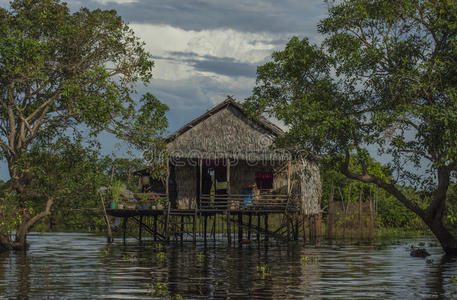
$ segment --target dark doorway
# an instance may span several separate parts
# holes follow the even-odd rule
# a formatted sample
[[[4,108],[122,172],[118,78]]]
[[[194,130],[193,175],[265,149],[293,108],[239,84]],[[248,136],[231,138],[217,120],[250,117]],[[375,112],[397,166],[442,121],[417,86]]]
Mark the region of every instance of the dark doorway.
[[[202,181],[201,188],[201,195],[208,195],[214,200],[210,201],[210,205],[219,208],[224,208],[227,202],[227,199],[220,199],[221,197],[225,197],[227,194],[227,168],[225,160],[202,160],[202,172],[201,177]],[[198,181],[198,186],[198,190],[200,189],[200,185]],[[199,173],[198,180],[199,182],[200,175]],[[219,199],[214,199],[216,197]],[[199,193],[200,196],[200,190]]]

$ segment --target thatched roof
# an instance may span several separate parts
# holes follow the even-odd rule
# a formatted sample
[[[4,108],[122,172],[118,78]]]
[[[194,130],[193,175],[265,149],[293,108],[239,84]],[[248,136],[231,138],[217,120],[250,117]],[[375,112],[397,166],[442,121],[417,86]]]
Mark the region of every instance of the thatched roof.
[[[167,142],[171,142],[178,136],[182,134],[188,130],[192,128],[197,124],[201,122],[220,111],[230,106],[235,108],[247,117],[247,114],[243,107],[238,103],[229,95],[226,100],[217,105],[202,115],[191,121],[179,129],[175,132],[169,135],[166,139]],[[277,135],[283,135],[284,133],[280,128],[271,122],[260,116],[258,119],[252,120],[261,126],[268,130]]]
[[[232,98],[228,97],[227,99],[204,114],[190,122],[166,138],[167,146],[167,152],[170,157],[181,158],[200,158],[205,159],[228,158],[248,160],[253,161],[264,160],[268,161],[273,160],[284,160],[289,159],[285,152],[281,149],[275,148],[274,141],[277,137],[284,134],[280,128],[267,120],[261,117],[257,119],[249,119],[247,114],[243,107]]]

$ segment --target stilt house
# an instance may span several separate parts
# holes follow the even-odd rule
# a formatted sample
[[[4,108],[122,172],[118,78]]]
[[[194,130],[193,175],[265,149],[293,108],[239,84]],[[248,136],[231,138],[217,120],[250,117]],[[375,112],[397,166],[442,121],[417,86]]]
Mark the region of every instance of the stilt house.
[[[306,159],[275,145],[275,139],[285,133],[280,128],[264,118],[250,119],[242,106],[229,96],[226,100],[184,126],[166,138],[169,170],[165,189],[168,196],[169,206],[173,209],[209,211],[262,211],[274,213],[297,213],[307,216],[315,216],[320,215],[321,184],[318,167]],[[147,172],[136,172],[142,176],[146,185],[150,182]],[[142,185],[142,189],[155,189]]]

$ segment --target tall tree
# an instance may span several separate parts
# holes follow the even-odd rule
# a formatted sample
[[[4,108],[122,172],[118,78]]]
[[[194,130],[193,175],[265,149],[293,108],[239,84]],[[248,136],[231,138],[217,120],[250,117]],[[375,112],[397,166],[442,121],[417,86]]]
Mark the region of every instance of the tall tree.
[[[46,145],[53,144],[58,136],[67,135],[84,130],[94,136],[104,129],[142,149],[150,145],[166,126],[165,112],[168,108],[150,94],[143,95],[140,104],[133,100],[136,84],[150,81],[153,62],[143,44],[114,11],[92,10],[83,8],[72,14],[64,2],[57,0],[13,0],[9,9],[0,8],[0,158],[7,161],[10,177],[8,184],[9,196],[13,194],[20,216],[14,239],[4,232],[0,232],[0,248],[25,248],[27,232],[37,221],[48,214],[55,199],[52,195],[46,195],[46,202],[42,211],[31,215],[27,213],[27,201],[36,196],[30,194],[34,178],[25,165],[28,159],[27,154],[35,144]]]
[[[340,155],[340,171],[349,178],[376,185],[390,193],[425,222],[440,242],[446,253],[457,254],[457,241],[442,221],[446,211],[446,196],[450,182],[455,179],[457,164],[457,41],[457,1],[399,0],[347,0],[329,4],[328,16],[319,23],[319,31],[326,36],[321,46],[313,45],[306,39],[292,38],[284,50],[273,54],[273,60],[258,68],[257,85],[245,106],[258,113],[266,111],[280,119],[291,127],[283,142],[298,143],[321,155]],[[368,149],[393,157],[390,166],[393,176],[391,182],[372,173],[367,167]],[[401,185],[414,187],[433,195],[427,207],[423,209],[412,199],[402,192]],[[358,171],[351,168],[349,162],[354,153],[360,166]]]

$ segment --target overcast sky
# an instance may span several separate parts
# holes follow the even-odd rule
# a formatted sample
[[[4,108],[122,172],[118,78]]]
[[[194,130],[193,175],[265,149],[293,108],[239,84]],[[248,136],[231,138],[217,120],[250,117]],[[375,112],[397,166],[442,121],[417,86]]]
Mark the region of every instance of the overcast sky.
[[[273,51],[282,49],[292,36],[307,37],[312,41],[319,43],[322,39],[316,31],[317,22],[325,16],[326,6],[323,0],[233,0],[229,1],[201,0],[69,0],[68,5],[74,11],[83,6],[90,8],[115,9],[140,37],[145,41],[147,50],[153,55],[155,61],[154,78],[147,87],[140,87],[140,92],[149,91],[169,106],[169,133],[173,131],[225,99],[228,94],[240,101],[249,96],[255,83],[256,67],[268,61]],[[104,135],[101,139],[105,153],[117,152],[113,147],[116,141]],[[7,179],[6,165],[1,164],[0,179]],[[8,7],[9,0],[0,0],[0,6]],[[121,150],[116,156],[124,156]]]

